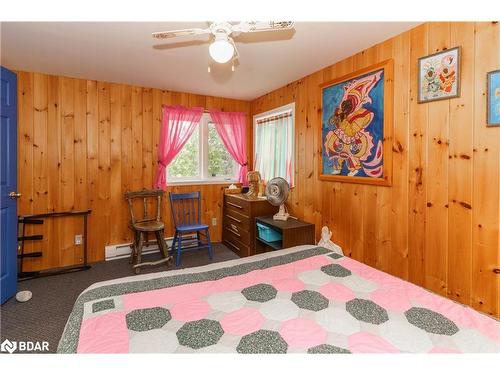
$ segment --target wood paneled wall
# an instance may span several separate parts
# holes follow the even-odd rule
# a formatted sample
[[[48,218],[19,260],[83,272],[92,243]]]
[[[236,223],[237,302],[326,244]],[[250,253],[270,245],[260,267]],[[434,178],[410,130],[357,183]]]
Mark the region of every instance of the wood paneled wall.
[[[500,27],[498,23],[427,23],[260,97],[252,102],[252,114],[257,114],[294,101],[296,106],[296,156],[295,172],[297,184],[289,199],[290,208],[295,215],[316,224],[317,236],[322,225],[328,225],[333,231],[333,239],[342,246],[346,254],[369,265],[420,285],[491,315],[500,316],[500,275],[494,272],[500,268],[499,224],[500,206],[500,128],[486,127],[486,73],[500,68]],[[332,79],[389,58],[395,59],[394,83],[393,186],[385,187],[318,181],[317,159],[320,155],[320,84]],[[417,61],[419,57],[456,46],[462,46],[461,77],[461,94],[459,98],[422,104],[417,104]]]
[[[24,72],[18,72],[18,95],[19,99],[18,122],[18,189],[22,194],[18,207],[18,215],[66,210],[92,209],[89,221],[89,261],[104,260],[105,245],[131,242],[131,233],[127,227],[129,214],[123,195],[125,191],[152,187],[156,169],[157,151],[161,121],[161,104],[176,104],[250,113],[250,102],[102,82]],[[82,259],[82,247],[74,245],[74,235],[82,232],[81,219],[72,218],[46,220],[42,230],[32,225],[32,233],[42,233],[45,240],[34,242],[27,247],[27,251],[42,250],[44,255],[40,258],[25,258],[27,269],[43,269],[80,263]],[[220,241],[222,220],[221,206],[223,185],[171,186],[167,191],[201,191],[203,219],[209,226],[213,217],[217,218],[218,227],[211,228],[212,241]],[[164,202],[163,216],[166,226],[166,236],[172,235],[171,216],[166,194]],[[251,136],[250,115],[247,135]]]
[[[162,104],[178,104],[257,114],[291,102],[296,102],[296,154],[295,175],[297,183],[289,199],[290,210],[296,215],[315,223],[318,237],[321,225],[328,225],[333,231],[335,239],[351,257],[492,315],[500,316],[500,275],[493,272],[500,267],[500,128],[486,128],[486,72],[500,68],[500,26],[496,23],[427,23],[254,100],[251,104],[242,101],[25,72],[18,72],[19,118],[19,191],[23,194],[19,202],[19,214],[90,208],[89,249],[91,262],[104,259],[104,245],[129,242],[132,236],[127,228],[128,214],[123,195],[124,191],[151,187],[154,176]],[[320,83],[389,58],[395,59],[394,93],[393,186],[385,187],[318,181],[317,159],[320,154]],[[458,45],[462,47],[461,94],[459,98],[424,104],[417,104],[417,58]],[[45,257],[25,260],[29,269],[41,269],[79,263],[82,257],[80,246],[74,246],[74,235],[81,232],[81,223],[75,218],[50,220],[44,226],[44,240],[29,246],[28,251],[42,249]],[[211,217],[217,217],[219,226],[211,229],[213,240],[220,241],[221,203],[222,185],[171,187],[168,191],[202,190],[204,222],[211,224]],[[169,209],[166,203],[163,214],[168,235],[172,235]],[[248,124],[249,152],[252,148],[252,129]]]

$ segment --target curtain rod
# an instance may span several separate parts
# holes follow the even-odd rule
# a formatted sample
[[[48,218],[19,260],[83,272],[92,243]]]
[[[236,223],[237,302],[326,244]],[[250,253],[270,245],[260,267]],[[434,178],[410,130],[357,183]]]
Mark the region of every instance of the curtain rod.
[[[246,113],[241,111],[242,112],[238,112],[230,111],[227,113],[242,113],[246,115],[247,115]],[[204,109],[203,113],[210,113],[210,110],[208,109]],[[167,107],[171,105],[163,104],[162,103],[162,108],[165,107]],[[216,108],[213,108],[216,110],[221,112],[225,112],[227,111],[220,110]],[[188,108],[187,106],[186,108]]]
[[[270,122],[284,118],[291,117],[293,113],[289,112],[285,112],[280,114],[266,117],[259,119],[256,120],[256,123],[259,124],[263,123]]]
[[[162,108],[164,107],[168,107],[175,106],[177,105],[166,104],[162,104],[161,106]],[[209,113],[209,110],[208,109],[204,109],[204,113]],[[190,108],[191,107],[180,105],[186,108]],[[197,106],[200,107],[202,106]]]

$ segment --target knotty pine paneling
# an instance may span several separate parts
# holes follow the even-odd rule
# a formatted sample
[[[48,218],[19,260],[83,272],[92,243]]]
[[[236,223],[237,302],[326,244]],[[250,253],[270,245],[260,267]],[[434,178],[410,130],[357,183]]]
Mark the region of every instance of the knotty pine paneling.
[[[486,72],[500,68],[500,55],[494,46],[500,45],[500,26],[496,23],[426,23],[254,100],[251,105],[252,116],[294,101],[296,106],[295,130],[296,134],[295,176],[297,184],[289,199],[289,207],[293,214],[316,224],[316,235],[319,239],[321,225],[328,225],[333,233],[333,239],[343,247],[345,253],[353,258],[494,316],[500,317],[500,275],[493,272],[500,267],[499,225],[500,207],[500,128],[486,127]],[[393,184],[389,188],[318,180],[317,159],[320,154],[320,84],[388,58],[394,59],[394,93]],[[462,46],[461,94],[459,98],[422,104],[417,104],[417,61],[419,57],[456,46]]]
[[[19,113],[18,189],[22,193],[18,207],[18,215],[68,210],[92,209],[89,221],[89,262],[103,260],[105,245],[131,242],[131,233],[128,228],[129,214],[123,195],[126,191],[152,187],[156,169],[157,152],[163,104],[172,105],[199,106],[227,111],[240,111],[248,114],[248,137],[252,135],[249,102],[111,83],[26,72],[17,72],[18,80]],[[82,220],[78,218],[58,218],[47,220],[43,227],[32,226],[29,233],[42,233],[45,239],[27,244],[26,252],[42,250],[43,258],[25,258],[25,270],[45,269],[82,263],[82,246],[74,246],[74,235],[82,233]],[[201,191],[202,201],[203,221],[209,224],[213,241],[221,241],[222,210],[221,206],[223,185],[171,186],[166,191],[182,192]],[[167,194],[164,196],[163,213],[167,237],[174,234]],[[211,226],[213,216],[217,218],[218,226]]]
[[[330,225],[334,238],[349,256],[492,315],[500,316],[500,276],[492,271],[500,266],[499,228],[500,202],[500,128],[486,128],[486,72],[500,68],[500,55],[493,47],[500,44],[499,25],[494,23],[427,23],[386,41],[256,99],[251,103],[221,98],[24,72],[19,72],[19,188],[23,195],[19,202],[19,215],[66,209],[92,208],[89,235],[90,261],[103,260],[105,245],[130,241],[127,210],[122,194],[129,189],[151,187],[155,172],[162,104],[181,104],[249,113],[248,150],[252,150],[251,116],[291,102],[296,102],[295,176],[297,184],[289,199],[289,208],[297,216],[315,223],[318,237],[322,225]],[[318,180],[320,105],[319,84],[388,58],[394,59],[394,89],[393,185],[389,188]],[[454,99],[424,104],[417,104],[417,58],[458,45],[462,46],[461,97]],[[79,263],[82,249],[73,245],[74,235],[80,232],[81,223],[76,219],[53,219],[44,226],[44,240],[28,245],[28,251],[43,249],[44,258],[27,259],[28,269],[40,269]],[[168,191],[202,191],[204,219],[209,225],[213,216],[220,222],[222,186],[216,185],[171,187]],[[167,203],[163,214],[169,236],[172,226]],[[220,227],[211,228],[214,241],[220,240]]]

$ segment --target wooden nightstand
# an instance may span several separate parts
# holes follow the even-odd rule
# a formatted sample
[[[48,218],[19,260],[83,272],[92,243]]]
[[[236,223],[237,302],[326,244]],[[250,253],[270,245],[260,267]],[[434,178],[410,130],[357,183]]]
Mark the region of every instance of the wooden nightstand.
[[[277,207],[273,206],[265,199],[250,199],[242,194],[224,194],[223,217],[223,223],[222,240],[225,245],[241,257],[247,257],[255,254],[254,242],[255,234],[255,218],[260,216],[273,214],[277,212]]]
[[[258,229],[255,227],[255,249],[256,253],[260,253],[287,248],[300,245],[315,245],[315,226],[314,224],[295,219],[290,218],[286,221],[273,220],[272,216],[268,216],[264,217],[257,217],[255,226],[258,222],[281,234],[281,240],[272,242],[265,241],[264,239],[259,238]]]

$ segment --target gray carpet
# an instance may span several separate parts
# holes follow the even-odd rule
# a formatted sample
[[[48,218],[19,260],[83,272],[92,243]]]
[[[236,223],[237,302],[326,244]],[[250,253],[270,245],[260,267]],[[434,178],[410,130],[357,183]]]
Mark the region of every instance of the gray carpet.
[[[33,294],[33,298],[29,302],[21,303],[12,298],[1,306],[0,323],[1,323],[0,342],[6,339],[18,341],[49,341],[49,352],[55,352],[65,325],[76,299],[81,292],[93,283],[134,275],[127,258],[93,264],[91,269],[84,271],[23,281],[18,284],[18,290],[30,290]],[[181,268],[194,267],[238,258],[238,256],[222,244],[214,244],[214,257],[211,262],[206,251],[187,252],[183,254]],[[145,267],[141,269],[141,274],[155,272],[166,271],[166,265],[161,265],[156,267]],[[143,260],[153,260],[158,259],[159,254],[143,255]],[[174,264],[170,269],[176,268]]]

